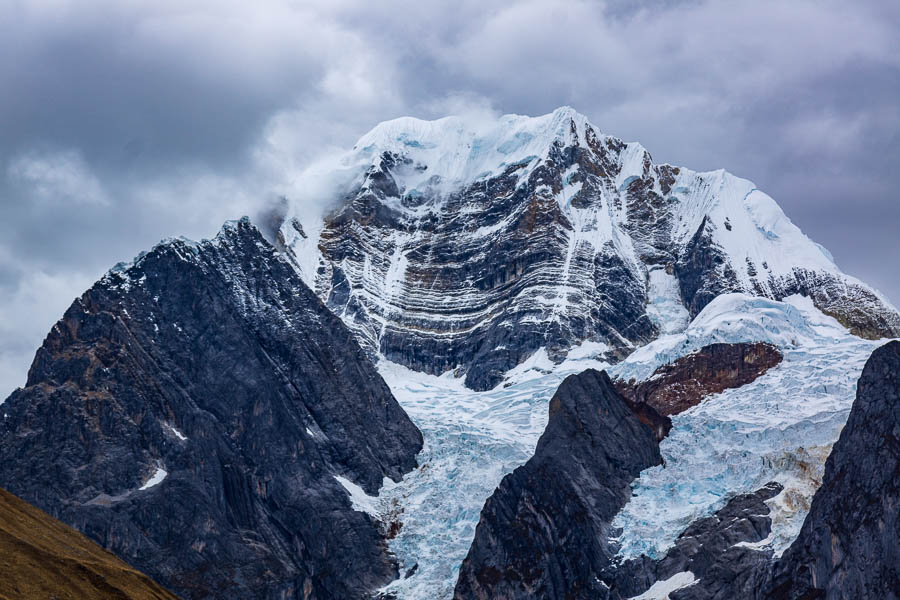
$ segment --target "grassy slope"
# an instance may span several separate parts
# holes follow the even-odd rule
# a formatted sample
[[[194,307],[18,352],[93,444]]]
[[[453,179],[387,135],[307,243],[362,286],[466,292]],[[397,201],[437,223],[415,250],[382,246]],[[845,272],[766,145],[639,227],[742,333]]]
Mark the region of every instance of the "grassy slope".
[[[52,599],[61,600],[121,599],[160,600],[176,600],[175,596],[145,576],[100,547],[83,535],[8,492],[0,488],[0,600]]]

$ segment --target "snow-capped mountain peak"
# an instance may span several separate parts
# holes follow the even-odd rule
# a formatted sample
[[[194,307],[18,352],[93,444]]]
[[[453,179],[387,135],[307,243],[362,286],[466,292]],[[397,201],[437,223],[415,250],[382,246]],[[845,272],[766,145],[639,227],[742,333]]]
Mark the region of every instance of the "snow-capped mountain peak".
[[[404,117],[380,123],[356,143],[350,158],[355,162],[371,157],[371,164],[380,166],[384,153],[400,158],[402,166],[395,169],[395,178],[405,194],[425,194],[435,191],[449,192],[459,187],[496,176],[511,166],[527,166],[546,158],[555,144],[588,146],[585,137],[587,129],[596,132],[585,116],[566,106],[546,115],[535,117],[507,114],[494,119],[452,116],[430,121],[409,117]]]
[[[306,282],[342,317],[369,350],[410,367],[437,374],[460,368],[472,388],[489,389],[501,381],[504,373],[544,347],[553,361],[563,360],[569,348],[588,340],[606,346],[606,359],[615,362],[666,329],[653,306],[654,287],[669,290],[665,303],[670,313],[680,305],[692,318],[719,294],[737,292],[777,299],[801,293],[856,333],[870,337],[900,335],[900,316],[878,293],[840,271],[826,251],[803,234],[772,199],[752,183],[721,170],[703,173],[655,162],[643,146],[603,134],[585,116],[566,106],[544,116],[450,117],[429,121],[406,117],[382,123],[360,139],[343,160],[357,176],[353,184],[334,191],[337,208],[321,222],[301,222],[299,213],[289,212],[280,233],[282,248],[294,255]]]

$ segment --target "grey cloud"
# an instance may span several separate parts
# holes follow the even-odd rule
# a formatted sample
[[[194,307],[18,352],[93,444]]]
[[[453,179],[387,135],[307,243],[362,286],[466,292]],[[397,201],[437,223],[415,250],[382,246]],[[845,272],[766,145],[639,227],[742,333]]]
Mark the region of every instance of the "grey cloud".
[[[0,395],[21,382],[34,349],[70,301],[107,268],[168,235],[209,236],[224,219],[264,210],[281,194],[318,203],[321,194],[297,176],[308,166],[349,145],[378,121],[406,114],[432,118],[459,111],[545,113],[564,103],[576,107],[606,132],[643,143],[657,159],[702,170],[722,167],[752,180],[769,193],[809,235],[830,249],[841,266],[900,302],[900,284],[887,258],[899,255],[896,158],[900,152],[900,7],[884,2],[778,1],[519,1],[495,4],[472,0],[428,2],[219,1],[123,3],[110,0],[68,1],[13,0],[0,6],[0,192],[4,217],[0,224]]]

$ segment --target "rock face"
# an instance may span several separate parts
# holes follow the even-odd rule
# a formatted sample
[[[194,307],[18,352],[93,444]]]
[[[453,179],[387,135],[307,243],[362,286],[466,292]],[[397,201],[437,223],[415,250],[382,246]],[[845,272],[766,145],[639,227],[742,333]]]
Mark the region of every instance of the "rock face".
[[[565,379],[550,402],[550,419],[531,460],[506,477],[484,506],[472,545],[461,567],[455,593],[456,599],[595,598],[606,589],[597,578],[615,552],[609,540],[611,520],[630,497],[630,483],[642,470],[662,462],[654,430],[640,422],[614,388],[606,373],[589,370]]]
[[[413,467],[423,439],[345,326],[305,286],[287,260],[278,254],[247,220],[227,224],[213,241],[167,240],[129,265],[118,265],[73,304],[47,336],[30,369],[27,384],[4,403],[0,432],[0,484],[70,525],[185,598],[362,598],[397,575],[376,520],[355,508],[349,492],[375,494],[386,476],[396,480]]]
[[[12,494],[0,489],[0,599],[54,598],[60,600],[106,600],[113,598],[124,600],[176,600],[176,597],[151,580],[101,548],[81,534]]]
[[[645,594],[654,586],[660,587],[666,582],[681,579],[684,586],[668,596],[671,600],[729,600],[733,599],[750,600],[763,597],[761,592],[766,589],[772,556],[772,549],[756,549],[753,544],[765,540],[771,530],[770,508],[765,503],[783,490],[780,484],[773,482],[753,493],[737,495],[712,516],[696,520],[682,533],[663,559],[655,562],[645,556],[608,569],[603,579],[608,588],[607,594],[599,597],[624,600]]]
[[[826,252],[800,232],[773,201],[750,182],[721,171],[701,173],[654,162],[642,146],[605,135],[574,110],[565,107],[536,119],[508,114],[487,125],[453,117],[430,122],[408,118],[382,123],[361,139],[344,160],[342,184],[331,186],[336,207],[322,222],[289,209],[278,235],[280,247],[296,256],[305,280],[354,332],[365,348],[411,368],[437,374],[459,368],[470,388],[492,389],[506,372],[542,347],[557,361],[574,345],[587,340],[605,345],[604,359],[614,361],[699,312],[718,294],[740,292],[777,299],[800,293],[857,333],[871,337],[900,336],[900,317],[880,295],[840,271]]]
[[[810,510],[798,537],[777,563],[772,598],[779,600],[855,598],[860,600],[893,599],[900,597],[900,342],[894,341],[876,350],[864,368],[849,419],[827,461],[822,485],[814,496]]]
[[[615,382],[617,391],[632,402],[647,404],[664,416],[676,414],[700,403],[706,396],[748,384],[782,361],[782,354],[775,346],[765,343],[749,343],[722,343],[712,344],[660,367],[647,380],[640,382],[619,380]]]

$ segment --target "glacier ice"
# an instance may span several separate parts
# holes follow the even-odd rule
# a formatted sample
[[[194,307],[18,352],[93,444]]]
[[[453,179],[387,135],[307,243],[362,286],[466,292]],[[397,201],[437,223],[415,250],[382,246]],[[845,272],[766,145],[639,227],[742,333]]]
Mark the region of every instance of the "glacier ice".
[[[879,343],[853,337],[833,319],[820,313],[806,297],[790,297],[781,302],[734,293],[718,297],[681,332],[667,334],[611,367],[595,359],[606,350],[603,344],[587,342],[573,349],[564,363],[555,366],[542,349],[507,374],[505,382],[489,392],[473,392],[449,373],[437,378],[382,360],[378,368],[400,403],[424,434],[425,446],[419,457],[420,467],[397,484],[386,480],[372,510],[385,522],[397,520],[403,525],[389,545],[401,563],[401,574],[418,564],[415,573],[384,588],[404,600],[451,599],[458,571],[472,540],[483,504],[505,475],[529,459],[547,422],[547,402],[566,375],[590,368],[607,368],[612,376],[645,378],[660,365],[715,342],[766,341],[779,347],[785,355],[783,363],[747,386],[718,394],[673,419],[674,427],[661,446],[666,466],[647,469],[634,484],[634,496],[613,523],[622,530],[618,540],[623,558],[642,554],[659,557],[691,520],[711,514],[735,494],[753,491],[772,479],[781,482],[786,490],[771,500],[774,533],[762,542],[780,552],[796,537],[820,478],[823,464],[847,417],[855,392],[856,381],[868,355]],[[668,306],[667,281],[657,276],[657,310],[664,315]]]
[[[781,347],[784,361],[751,384],[712,396],[694,408],[673,417],[673,429],[660,446],[665,465],[645,470],[633,485],[633,496],[612,524],[622,532],[617,539],[622,558],[633,558],[643,554],[659,559],[691,521],[714,513],[733,495],[750,492],[775,479],[786,489],[769,503],[773,511],[773,533],[767,542],[779,555],[798,533],[813,493],[817,489],[830,447],[840,434],[855,396],[856,382],[867,359],[878,343],[851,336],[835,320],[822,314],[805,297],[792,297],[780,302],[735,294],[718,297],[694,321],[683,334],[666,336],[640,349],[610,371],[616,375],[644,378],[661,364],[714,342],[765,341]]]
[[[399,402],[423,433],[425,445],[419,457],[420,467],[395,484],[386,479],[378,498],[378,511],[385,521],[397,519],[404,525],[389,545],[400,561],[402,573],[418,564],[417,572],[409,578],[402,578],[384,588],[400,598],[438,600],[451,598],[459,568],[473,539],[482,506],[506,474],[529,459],[546,424],[548,402],[564,377],[590,367],[603,368],[607,365],[592,358],[606,349],[603,345],[587,343],[570,353],[570,360],[555,366],[542,350],[510,372],[504,384],[488,392],[473,392],[448,373],[440,377],[423,374],[386,361],[379,362],[379,370]]]

